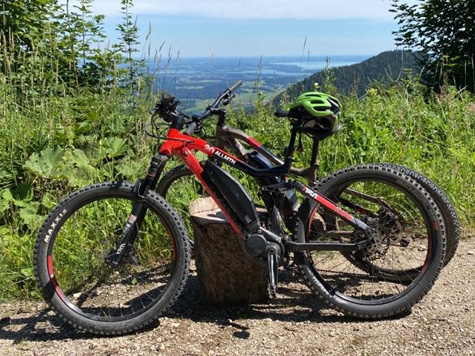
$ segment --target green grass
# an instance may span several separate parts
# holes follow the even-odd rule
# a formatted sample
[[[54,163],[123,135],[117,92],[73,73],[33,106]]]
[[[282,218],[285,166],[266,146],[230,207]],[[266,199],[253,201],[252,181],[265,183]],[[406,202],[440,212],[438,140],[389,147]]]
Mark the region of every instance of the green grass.
[[[32,256],[34,241],[43,219],[59,199],[78,187],[98,181],[121,179],[133,182],[144,174],[156,142],[145,135],[144,128],[155,99],[145,93],[131,102],[128,93],[118,89],[101,93],[85,90],[71,93],[64,87],[51,88],[45,92],[37,91],[23,92],[9,83],[9,77],[0,75],[0,111],[2,126],[0,133],[0,268],[1,280],[0,299],[36,297],[37,293],[33,277]],[[475,99],[469,94],[449,87],[440,95],[427,97],[424,90],[414,81],[387,89],[371,89],[363,99],[354,96],[340,97],[343,104],[343,130],[322,143],[320,154],[320,177],[324,176],[342,167],[359,163],[388,162],[405,165],[426,175],[440,186],[451,199],[464,225],[473,227],[472,218],[475,204],[472,185],[475,180]],[[286,120],[273,117],[274,108],[266,104],[267,97],[258,95],[254,99],[252,115],[240,109],[237,100],[229,122],[247,131],[272,150],[281,154],[288,140],[289,126]],[[307,150],[295,157],[295,164],[303,166],[310,156],[309,139],[303,138]],[[241,104],[250,101],[253,96],[248,93],[241,100]]]

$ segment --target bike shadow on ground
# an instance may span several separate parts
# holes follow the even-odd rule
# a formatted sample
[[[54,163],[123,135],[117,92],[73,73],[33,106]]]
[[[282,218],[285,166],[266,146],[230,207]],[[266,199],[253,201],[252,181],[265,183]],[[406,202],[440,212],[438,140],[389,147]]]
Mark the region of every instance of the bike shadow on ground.
[[[85,339],[91,338],[90,334],[78,332],[71,326],[65,322],[58,316],[56,315],[47,307],[43,310],[38,312],[22,311],[20,307],[13,316],[2,317],[0,320],[0,339],[8,340],[12,340],[14,344],[20,344],[26,342],[35,342]]]
[[[296,282],[291,272],[281,271],[279,278],[279,286],[277,298],[271,299],[266,303],[261,304],[216,306],[205,303],[200,297],[198,283],[196,276],[190,276],[182,294],[175,304],[164,316],[168,318],[185,319],[200,323],[213,323],[220,327],[232,326],[237,330],[233,335],[237,338],[248,338],[250,334],[246,325],[250,321],[273,321],[288,322],[293,324],[304,323],[335,323],[348,322],[357,323],[366,321],[346,316],[331,309],[315,295],[303,284]],[[12,340],[15,345],[26,341],[35,342],[87,339],[102,337],[85,332],[78,331],[64,321],[47,307],[33,311],[19,307],[15,315],[0,318],[0,339]],[[160,318],[138,332],[139,333],[154,330],[160,326]]]
[[[280,271],[279,278],[279,285],[277,298],[271,299],[266,303],[258,304],[216,306],[205,303],[200,298],[197,278],[192,276],[188,280],[187,285],[182,295],[173,308],[174,317],[187,319],[202,323],[213,323],[220,327],[232,327],[237,330],[232,335],[237,338],[245,339],[250,337],[250,331],[249,322],[256,321],[283,322],[292,325],[289,330],[297,329],[300,323],[366,323],[370,321],[347,316],[332,309],[308,288],[303,282],[298,282],[291,271]],[[390,318],[395,319],[405,318],[410,312],[404,314]]]
[[[103,336],[81,331],[76,329],[52,312],[50,308],[46,307],[38,313],[23,313],[8,317],[0,318],[0,339],[8,340],[12,340],[14,345],[26,342],[65,341],[66,340],[89,340],[93,338],[109,338],[112,336]],[[152,330],[160,326],[160,321],[156,320],[140,331],[141,332]]]
[[[276,321],[296,323],[331,323],[352,322],[356,323],[365,321],[345,315],[330,308],[304,284],[296,281],[292,271],[280,271],[277,297],[270,299],[267,303],[257,304],[225,305],[216,306],[206,303],[200,298],[198,282],[196,276],[190,276],[184,291],[179,299],[172,309],[170,317],[183,318],[198,322],[215,323],[219,325],[229,325],[237,320],[257,320]]]

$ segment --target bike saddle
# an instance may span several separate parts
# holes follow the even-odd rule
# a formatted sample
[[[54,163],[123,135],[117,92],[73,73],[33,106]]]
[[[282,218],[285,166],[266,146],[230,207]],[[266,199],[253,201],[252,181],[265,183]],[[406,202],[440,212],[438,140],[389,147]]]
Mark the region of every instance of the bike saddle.
[[[298,110],[293,110],[289,111],[281,109],[277,109],[274,114],[274,116],[281,118],[283,117],[288,118],[293,118],[298,119],[302,117],[302,116],[305,112]]]

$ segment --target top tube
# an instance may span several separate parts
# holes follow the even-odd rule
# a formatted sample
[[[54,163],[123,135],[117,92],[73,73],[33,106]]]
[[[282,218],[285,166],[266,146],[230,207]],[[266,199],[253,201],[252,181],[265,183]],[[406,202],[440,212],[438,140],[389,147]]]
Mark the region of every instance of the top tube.
[[[284,162],[283,164],[267,169],[256,168],[250,165],[238,158],[230,154],[225,151],[210,144],[206,141],[200,138],[194,137],[181,133],[179,130],[172,127],[169,131],[165,141],[159,150],[159,153],[168,156],[174,156],[179,157],[186,162],[185,156],[189,153],[185,151],[198,151],[204,153],[210,158],[214,158],[241,171],[254,177],[263,178],[285,175],[290,174],[290,164]]]
[[[238,151],[241,157],[248,152],[246,149],[242,147],[241,142],[244,142],[271,161],[274,165],[279,166],[284,165],[284,161],[266,148],[262,143],[245,132],[227,125],[219,125],[218,122],[216,129],[216,133],[215,135],[218,139],[215,144],[220,148],[224,148],[227,144],[234,152]],[[315,172],[317,168],[315,165],[311,165],[306,169],[297,168],[293,166],[290,167],[290,173],[303,177],[313,184],[315,184]]]

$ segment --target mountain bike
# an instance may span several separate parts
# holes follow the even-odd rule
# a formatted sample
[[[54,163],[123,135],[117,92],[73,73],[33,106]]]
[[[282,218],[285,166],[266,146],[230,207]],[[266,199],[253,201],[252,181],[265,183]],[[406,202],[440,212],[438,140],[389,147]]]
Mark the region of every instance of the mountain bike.
[[[71,194],[59,203],[47,217],[38,234],[34,252],[35,274],[39,289],[47,303],[64,319],[75,327],[95,334],[116,335],[136,331],[151,323],[173,305],[185,286],[190,262],[190,244],[184,223],[176,211],[155,189],[170,157],[179,157],[198,179],[207,193],[217,204],[236,233],[244,239],[247,254],[267,262],[269,291],[272,296],[277,296],[279,267],[297,266],[296,278],[302,278],[311,290],[331,307],[345,314],[364,319],[384,318],[404,313],[428,293],[442,268],[446,242],[443,222],[436,204],[425,189],[406,174],[389,166],[377,165],[359,165],[340,170],[333,179],[320,181],[317,189],[289,177],[299,133],[320,133],[334,127],[326,118],[309,117],[303,108],[297,107],[285,114],[290,124],[290,139],[281,164],[268,168],[257,168],[194,134],[219,104],[229,102],[239,82],[226,90],[202,114],[189,117],[178,110],[178,101],[170,95],[163,95],[152,112],[152,127],[164,121],[169,125],[165,135],[158,135],[158,144],[146,175],[134,184],[123,182],[106,182],[90,185]],[[274,201],[266,207],[269,216],[261,218],[250,195],[223,166],[229,166],[252,177],[270,179],[270,184],[261,187]],[[303,197],[298,207],[283,221],[283,198],[289,191],[296,192]],[[336,124],[339,111],[336,99],[327,98],[336,110],[330,115]],[[201,160],[195,155],[200,152],[206,157]],[[370,195],[375,198],[368,202],[365,195]]]
[[[245,132],[229,125],[225,108],[215,103],[208,108],[212,111],[211,115],[217,117],[214,134],[204,135],[200,127],[196,132],[208,140],[212,140],[215,147],[231,152],[240,159],[257,168],[271,168],[277,165],[282,165],[283,161],[276,155],[270,151],[260,142]],[[437,184],[421,173],[404,166],[388,163],[377,163],[401,171],[414,180],[424,188],[431,196],[437,205],[444,223],[447,242],[444,266],[448,264],[454,256],[460,241],[461,227],[456,211],[448,196]],[[182,164],[171,169],[163,175],[158,184],[156,191],[174,206],[181,215],[185,217],[189,214],[188,209],[190,202],[206,194],[200,183],[193,173],[187,166]],[[310,186],[316,186],[318,191],[322,188],[318,186],[319,150],[319,143],[327,137],[321,136],[310,136],[311,146],[311,153],[307,167],[302,170],[293,166],[289,169],[291,174],[305,179]],[[285,222],[287,216],[291,218],[298,201],[295,191],[288,190],[282,200],[281,213]],[[255,177],[256,184],[260,187],[279,182],[280,177]],[[259,191],[258,193],[264,205],[273,207],[273,200],[266,191]],[[341,174],[337,172],[325,178],[325,188],[331,185],[330,181]],[[278,117],[286,117],[287,113],[281,109],[274,114]],[[191,225],[187,224],[189,236],[193,234]],[[224,104],[229,104],[234,96],[230,96]],[[366,194],[367,199],[374,201],[375,197]],[[300,141],[298,149],[302,149]],[[194,240],[190,240],[191,246]]]

